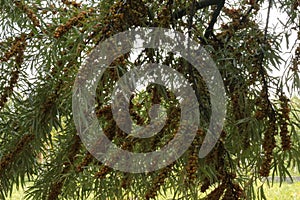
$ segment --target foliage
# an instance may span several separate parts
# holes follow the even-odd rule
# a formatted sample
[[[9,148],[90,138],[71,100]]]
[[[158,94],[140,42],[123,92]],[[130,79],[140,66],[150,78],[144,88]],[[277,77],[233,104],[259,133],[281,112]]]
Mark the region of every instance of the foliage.
[[[138,1],[129,0],[121,1],[86,1],[78,2],[65,0],[59,1],[37,0],[33,1],[17,0],[0,0],[0,27],[0,65],[1,69],[0,96],[0,196],[2,200],[11,193],[14,184],[24,186],[26,179],[32,180],[33,184],[27,191],[27,199],[86,199],[91,195],[98,199],[123,199],[134,197],[145,199],[156,198],[158,191],[170,191],[175,194],[174,198],[198,199],[199,190],[203,193],[208,192],[206,198],[219,199],[235,199],[252,198],[257,195],[255,183],[267,176],[289,177],[289,168],[296,166],[300,169],[299,116],[299,104],[293,104],[284,92],[284,86],[299,94],[299,58],[300,52],[299,39],[300,35],[298,10],[300,6],[298,0],[287,0],[278,2],[259,0],[230,1],[216,0],[184,1],[180,0]],[[134,27],[164,27],[185,33],[205,47],[215,61],[222,76],[226,90],[227,104],[226,122],[220,139],[209,155],[201,159],[196,156],[207,128],[210,111],[209,95],[205,84],[200,74],[182,59],[155,49],[144,49],[135,60],[129,53],[117,58],[104,74],[97,88],[96,105],[95,109],[101,125],[108,137],[122,148],[136,152],[153,151],[166,144],[176,133],[180,110],[175,95],[166,88],[153,84],[144,89],[141,94],[134,94],[131,99],[130,110],[133,121],[141,125],[149,124],[148,112],[152,104],[162,103],[167,110],[167,125],[155,136],[146,140],[127,137],[116,125],[113,119],[110,106],[111,94],[114,84],[125,72],[144,63],[153,62],[163,63],[182,73],[191,83],[197,95],[201,113],[201,126],[191,147],[181,158],[167,167],[157,171],[147,173],[133,174],[116,171],[102,164],[87,152],[78,135],[73,121],[72,108],[72,88],[79,69],[87,56],[96,45],[115,34]],[[288,19],[280,21],[284,28],[280,33],[269,31],[270,12],[263,19],[266,24],[260,23],[260,11],[266,2],[270,11],[273,3],[283,13],[288,14]],[[291,57],[287,62],[281,58],[281,43],[284,38],[293,45]],[[285,64],[285,77],[278,77],[272,75],[271,71]],[[291,30],[298,31],[298,37],[294,44],[290,38]],[[263,189],[258,196],[263,197]]]

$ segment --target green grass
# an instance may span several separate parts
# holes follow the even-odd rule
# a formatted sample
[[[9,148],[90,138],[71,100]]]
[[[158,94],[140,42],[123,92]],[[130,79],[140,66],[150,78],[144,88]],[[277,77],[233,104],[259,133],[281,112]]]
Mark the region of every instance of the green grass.
[[[269,187],[265,184],[264,188],[267,199],[274,200],[300,200],[300,182],[297,182],[292,184],[284,183],[280,186],[279,183],[275,183],[274,185]],[[9,200],[23,200],[25,196],[25,194],[23,190],[20,190],[14,189],[12,196],[9,198],[6,199]],[[172,198],[172,194],[168,194],[164,197],[158,198],[162,200],[164,199],[166,200]]]
[[[265,195],[268,200],[300,200],[300,182],[296,182],[291,184],[287,183],[283,183],[282,182],[281,187],[279,183],[274,183],[273,186],[268,187],[267,183],[266,185],[265,183],[264,188]],[[158,198],[161,200],[171,200],[173,196],[170,194],[168,194],[162,198]]]
[[[267,199],[274,200],[299,200],[300,198],[300,182],[297,182],[292,184],[284,183],[279,188],[279,183],[274,184],[273,186],[269,188],[267,185],[264,186],[265,192]]]

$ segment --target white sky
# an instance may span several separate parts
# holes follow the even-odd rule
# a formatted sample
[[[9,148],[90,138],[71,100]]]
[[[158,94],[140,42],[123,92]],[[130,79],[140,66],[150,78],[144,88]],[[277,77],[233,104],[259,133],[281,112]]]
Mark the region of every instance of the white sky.
[[[284,72],[285,66],[286,65],[290,62],[291,56],[294,55],[295,49],[296,46],[293,46],[297,38],[297,31],[293,30],[285,30],[285,31],[289,31],[291,34],[289,38],[289,45],[287,48],[287,43],[285,38],[282,38],[281,45],[281,51],[280,55],[284,61],[287,61],[287,63],[282,63],[280,66],[280,70],[278,70],[274,68],[274,71],[270,74],[274,76],[282,77],[284,76]],[[270,12],[269,26],[268,31],[271,32],[279,33],[284,31],[284,29],[282,25],[280,24],[280,20],[284,22],[288,19],[288,15],[285,13],[280,12],[275,6],[273,6]],[[268,1],[266,1],[263,6],[263,8],[260,12],[260,17],[263,23],[263,26],[265,26],[268,8]],[[300,96],[295,91],[290,94],[287,89],[288,88],[284,88],[284,92],[285,92],[287,96],[291,97],[292,96]]]

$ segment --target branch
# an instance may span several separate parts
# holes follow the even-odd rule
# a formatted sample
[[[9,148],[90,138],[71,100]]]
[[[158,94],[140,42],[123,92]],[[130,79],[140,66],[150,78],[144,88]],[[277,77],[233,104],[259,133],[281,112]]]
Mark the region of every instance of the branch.
[[[195,6],[194,10],[196,11],[203,8],[213,5],[218,5],[220,4],[220,0],[202,0],[198,2],[195,2]],[[188,7],[184,8],[173,13],[172,15],[172,19],[179,20],[177,19],[181,18],[186,15],[188,11],[190,8],[191,7]],[[226,0],[222,0],[221,2],[225,1]]]
[[[210,22],[208,27],[205,32],[204,37],[207,38],[212,35],[213,29],[213,27],[216,22],[221,10],[223,7],[225,3],[225,0],[219,0],[221,1],[217,1],[217,7],[214,12],[212,16],[212,18]]]
[[[260,64],[260,68],[259,72],[262,78],[263,86],[265,90],[266,96],[267,105],[267,109],[270,113],[271,115],[270,120],[276,121],[275,113],[276,113],[273,107],[272,108],[272,103],[269,98],[269,92],[267,80],[266,81],[267,72],[264,68],[263,66],[263,62],[265,57],[264,48],[265,43],[266,45],[267,40],[268,26],[269,24],[270,12],[272,5],[272,0],[269,0],[268,11],[267,15],[266,24],[264,31],[264,39],[262,48],[260,50],[259,59]]]
[[[269,0],[268,11],[267,15],[266,24],[264,31],[264,42],[266,42],[266,40],[268,29],[269,24],[270,12],[272,5],[272,0]]]
[[[241,18],[240,23],[242,23],[246,22],[247,19],[250,14],[254,8],[255,6],[254,5],[259,3],[260,0],[256,0],[255,4],[252,4],[251,6],[245,15],[243,15],[242,20]]]

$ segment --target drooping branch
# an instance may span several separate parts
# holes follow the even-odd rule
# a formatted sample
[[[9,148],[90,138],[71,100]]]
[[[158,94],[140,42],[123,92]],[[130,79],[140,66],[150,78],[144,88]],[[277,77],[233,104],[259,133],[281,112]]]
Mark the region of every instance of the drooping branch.
[[[197,81],[195,77],[194,73],[192,69],[192,65],[191,65],[187,62],[184,63],[188,65],[188,70],[192,80],[193,84],[193,88],[195,91],[195,93],[198,101],[199,103],[201,99],[199,91],[197,85]],[[190,7],[190,13],[188,21],[188,35],[191,39],[192,37],[192,29],[193,19],[196,11],[195,10],[196,1],[194,0]],[[190,49],[190,40],[188,40],[188,49]],[[201,111],[201,107],[199,104],[199,108]],[[190,55],[190,50],[189,53]]]
[[[74,135],[72,139],[72,143],[69,148],[68,159],[69,162],[64,162],[63,165],[63,170],[62,170],[60,179],[57,180],[51,184],[47,199],[50,200],[56,200],[62,191],[62,189],[64,185],[64,183],[67,177],[65,176],[71,169],[71,165],[73,165],[76,158],[76,154],[80,151],[81,143],[80,137],[78,135]]]
[[[22,136],[17,144],[16,144],[14,149],[8,153],[2,156],[0,162],[0,176],[2,176],[2,173],[5,173],[5,171],[17,157],[27,146],[35,137],[33,134],[26,134]]]
[[[21,1],[14,1],[15,6],[24,12],[31,21],[35,27],[40,27],[40,22],[34,11],[23,2]]]
[[[7,102],[9,97],[13,94],[13,90],[18,81],[21,66],[23,62],[24,57],[24,53],[26,46],[26,40],[28,36],[29,35],[23,34],[21,34],[21,36],[16,38],[11,48],[8,52],[6,52],[3,58],[0,58],[0,62],[6,62],[13,56],[15,56],[15,63],[16,63],[13,70],[12,70],[10,79],[7,84],[9,85],[5,87],[4,86],[3,90],[0,95],[0,111],[2,110]]]
[[[268,78],[267,74],[267,70],[264,67],[264,60],[266,56],[264,52],[266,51],[265,46],[267,42],[268,26],[269,24],[270,12],[272,4],[272,0],[269,0],[268,13],[267,12],[266,25],[264,31],[264,36],[263,40],[262,47],[259,53],[259,73],[261,77],[262,81],[262,90],[261,97],[263,98],[264,104],[263,103],[264,108],[264,112],[268,114],[268,120],[270,125],[267,128],[264,135],[263,141],[264,159],[259,171],[259,174],[264,177],[270,176],[269,175],[273,158],[273,151],[276,146],[276,143],[275,136],[278,132],[277,127],[276,111],[273,107],[271,100],[270,101],[269,87],[267,79]]]

